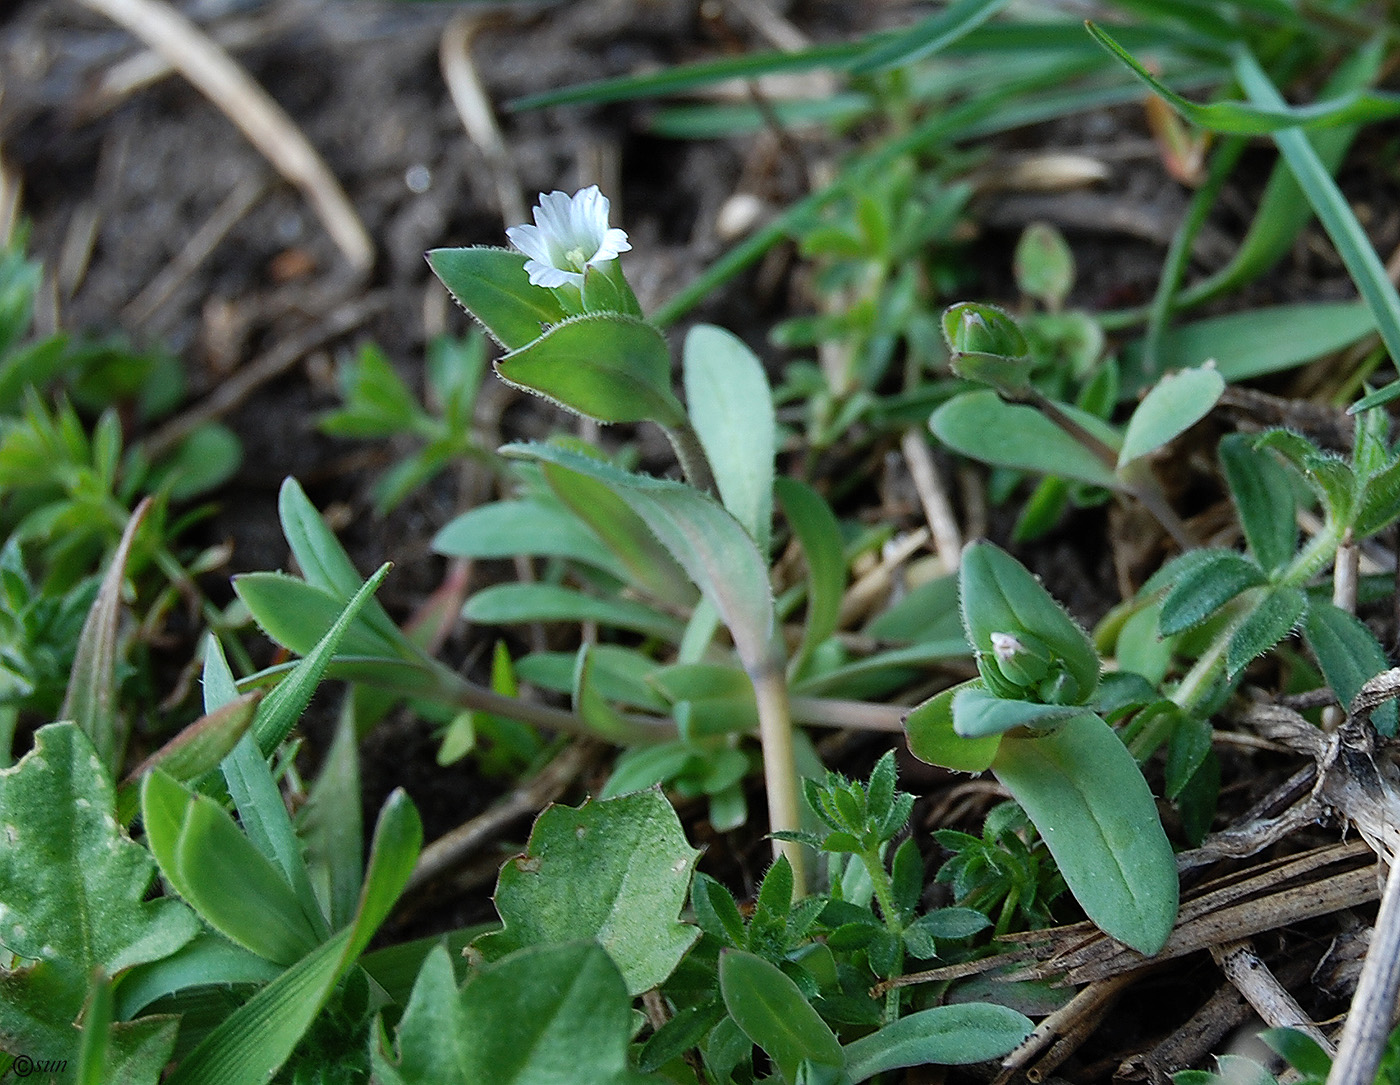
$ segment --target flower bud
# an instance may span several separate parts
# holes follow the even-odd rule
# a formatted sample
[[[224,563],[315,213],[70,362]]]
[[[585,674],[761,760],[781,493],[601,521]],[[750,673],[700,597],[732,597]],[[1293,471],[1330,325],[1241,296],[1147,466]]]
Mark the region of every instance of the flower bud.
[[[990,637],[994,657],[1001,674],[1015,685],[1024,689],[1033,688],[1045,678],[1049,672],[1052,656],[1048,648],[1036,638],[1028,634],[1013,634],[993,632]]]

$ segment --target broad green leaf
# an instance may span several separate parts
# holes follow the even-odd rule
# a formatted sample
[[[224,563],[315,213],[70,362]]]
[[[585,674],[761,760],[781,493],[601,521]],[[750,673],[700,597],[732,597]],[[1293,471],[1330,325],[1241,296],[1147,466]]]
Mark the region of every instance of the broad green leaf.
[[[142,808],[148,843],[167,881],[210,925],[236,943],[273,962],[290,965],[318,944],[318,933],[282,872],[252,844],[222,808],[206,796],[194,794],[157,770],[147,776],[142,786]]]
[[[1375,322],[1376,329],[1392,359],[1400,359],[1400,296],[1342,192],[1301,129],[1290,128],[1272,133],[1275,143],[1332,242]],[[1272,109],[1285,106],[1284,100],[1248,49],[1235,50],[1233,68],[1235,78],[1252,100]],[[1354,413],[1389,401],[1400,394],[1400,381],[1367,396],[1349,409]],[[1373,96],[1357,95],[1358,102],[1367,100]],[[1387,96],[1399,106],[1400,98]]]
[[[839,525],[833,512],[824,498],[809,486],[795,479],[781,478],[776,481],[776,492],[786,519],[800,542],[807,567],[807,610],[801,643],[790,665],[791,674],[801,676],[813,652],[836,631],[846,576],[846,566]]]
[[[1303,626],[1303,637],[1316,658],[1325,678],[1343,707],[1349,705],[1364,683],[1390,666],[1385,653],[1368,627],[1357,618],[1330,603],[1314,600],[1309,603]],[[1383,735],[1394,735],[1396,728],[1397,709],[1394,700],[1388,700],[1374,711],[1372,720]]]
[[[935,14],[863,53],[851,68],[852,73],[861,74],[886,70],[915,62],[931,55],[963,37],[1006,6],[1006,0],[955,0]]]
[[[1275,306],[1196,321],[1165,330],[1157,346],[1157,366],[1164,370],[1188,368],[1214,359],[1218,374],[1230,384],[1291,368],[1340,350],[1375,330],[1375,320],[1364,304],[1352,302],[1320,302]],[[1144,373],[1141,343],[1134,343],[1125,351],[1123,394],[1133,394],[1156,375]]]
[[[767,564],[743,526],[716,502],[686,485],[623,472],[554,445],[506,445],[502,453],[559,465],[602,481],[645,522],[718,612],[729,629],[742,663],[750,670],[766,664],[775,627],[771,586],[768,581]]]
[[[1277,94],[1266,96],[1258,94],[1241,79],[1253,102],[1224,101],[1203,105],[1194,104],[1172,91],[1158,80],[1115,40],[1090,21],[1086,27],[1092,36],[1127,65],[1141,80],[1191,122],[1211,131],[1237,135],[1291,134],[1295,129],[1301,138],[1301,126],[1330,126],[1379,120],[1400,115],[1400,96],[1382,92],[1353,92],[1336,99],[1307,106],[1290,107]]]
[[[118,707],[115,672],[118,648],[117,639],[122,590],[128,561],[139,529],[153,506],[153,500],[147,497],[130,515],[77,642],[69,684],[60,713],[62,718],[75,721],[89,738],[109,773],[117,774],[125,749],[127,726]]]
[[[829,1066],[842,1066],[844,1056],[838,1040],[830,1028],[806,999],[794,982],[774,965],[760,957],[740,950],[725,949],[720,954],[719,977],[721,994],[730,1015],[752,1042],[766,1051],[787,1082],[795,1082],[799,1064],[805,1059]]]
[[[1249,547],[1259,565],[1267,572],[1272,573],[1285,567],[1296,554],[1298,535],[1294,487],[1286,471],[1267,453],[1254,447],[1250,436],[1236,433],[1228,435],[1220,441],[1218,456]]]
[[[624,500],[597,479],[554,463],[541,463],[542,474],[554,494],[591,528],[628,571],[622,579],[664,602],[690,608],[696,602],[695,588],[662,544]]]
[[[453,519],[434,536],[431,545],[436,552],[456,557],[477,558],[499,558],[523,555],[566,558],[603,570],[624,582],[629,580],[627,566],[583,523],[563,503],[536,499],[495,502],[477,507]]]
[[[670,356],[664,337],[652,326],[636,318],[616,313],[593,313],[566,319],[533,341],[496,361],[496,371],[504,381],[542,396],[574,412],[608,423],[651,420],[670,427],[684,423],[685,411],[671,390]]]
[[[682,626],[675,618],[644,603],[626,599],[606,599],[588,595],[574,589],[547,583],[497,584],[474,594],[463,607],[462,614],[465,619],[482,625],[501,625],[545,621],[583,622],[593,621],[605,626],[631,630],[675,642],[681,638]]]
[[[1233,679],[1252,660],[1272,648],[1297,628],[1308,608],[1307,594],[1301,589],[1289,586],[1281,586],[1268,591],[1244,619],[1231,636],[1226,653],[1227,676]]]
[[[844,1047],[846,1070],[852,1082],[857,1083],[889,1070],[922,1065],[961,1065],[987,1061],[1004,1055],[1024,1041],[1031,1031],[1032,1024],[1024,1015],[1006,1007],[985,1003],[969,1003],[932,1008],[910,1014]]]
[[[1283,1027],[1267,1029],[1259,1034],[1259,1038],[1277,1054],[1283,1057],[1290,1066],[1304,1074],[1324,1080],[1329,1076],[1333,1063],[1332,1058],[1317,1041],[1298,1029]]]
[[[1204,560],[1185,571],[1172,585],[1162,602],[1159,627],[1162,634],[1167,636],[1190,629],[1214,615],[1218,609],[1247,589],[1265,583],[1266,575],[1254,561],[1233,551],[1211,550],[1209,560]]]
[[[952,699],[953,730],[962,738],[975,740],[1004,734],[1016,728],[1028,728],[1046,731],[1083,712],[1079,705],[1061,706],[998,698],[976,684],[970,684],[959,690]]]
[[[264,633],[280,645],[299,655],[308,655],[344,610],[344,601],[331,592],[300,579],[277,572],[255,572],[236,576],[233,580],[234,590]],[[340,654],[370,657],[395,657],[399,655],[399,645],[382,638],[363,621],[350,625],[337,648]]]
[[[552,291],[531,285],[524,267],[526,257],[509,249],[475,247],[433,250],[426,255],[431,268],[459,303],[503,346],[510,350],[518,349],[540,337],[545,328],[565,319],[566,314]]]
[[[957,599],[958,579],[954,572],[915,587],[869,622],[862,631],[867,635],[881,641],[900,643],[910,643],[954,639],[963,635]]]
[[[993,465],[1063,476],[1112,490],[1122,486],[1110,467],[1033,407],[1006,403],[991,389],[959,395],[935,411],[928,422],[933,433],[950,448],[959,453]],[[1115,449],[1120,441],[1116,434],[1098,419],[1063,405],[1063,410],[1104,443]]]
[[[1000,674],[991,635],[1031,636],[1042,642],[1056,660],[1062,663],[1077,685],[1077,703],[1084,703],[1092,694],[1098,683],[1101,663],[1088,637],[1022,564],[1010,555],[988,542],[976,542],[964,549],[960,570],[960,596],[965,628],[978,656],[978,665],[985,679],[993,670]]]
[[[689,847],[673,809],[659,792],[647,791],[573,808],[551,805],[535,822],[525,854],[508,862],[501,870],[494,898],[504,924],[503,930],[478,940],[476,946],[493,961],[523,946],[557,945],[591,937],[604,947],[623,974],[629,993],[636,995],[666,980],[699,931],[676,920],[686,898],[697,851]]]
[[[597,796],[601,801],[650,788],[670,780],[686,769],[698,755],[697,749],[685,741],[674,741],[653,746],[635,747],[620,754],[614,763],[611,775]]]
[[[1153,387],[1136,409],[1128,422],[1118,460],[1119,467],[1161,448],[1205,416],[1218,400],[1226,384],[1212,365],[1168,374]]]
[[[911,710],[903,721],[910,750],[920,760],[954,770],[977,773],[984,771],[992,764],[1002,737],[995,734],[976,739],[965,738],[957,734],[953,727],[952,701],[960,690],[980,685],[974,682],[945,690]]]
[[[40,727],[31,751],[13,766],[0,771],[0,827],[7,845],[0,849],[0,885],[4,886],[4,908],[0,912],[0,943],[18,958],[11,970],[0,970],[0,1047],[76,1060],[77,1032],[72,1026],[82,1008],[94,969],[114,978],[132,967],[170,956],[195,936],[200,924],[188,909],[172,899],[146,900],[156,867],[147,850],[130,840],[115,822],[115,790],[89,739],[71,722]]]
[[[689,418],[708,458],[723,504],[751,534],[761,553],[767,554],[770,548],[776,439],[776,419],[768,381],[761,362],[741,340],[721,328],[701,323],[688,331],[683,348],[683,375]]]
[[[419,853],[423,831],[416,812],[402,791],[395,791],[386,802],[375,830],[369,867],[354,921],[261,990],[211,1033],[184,1059],[166,1085],[264,1085],[284,1063],[332,993],[338,980],[362,953],[405,886]]]
[[[1146,954],[1158,952],[1170,934],[1177,914],[1178,886],[1175,857],[1158,818],[1153,797],[1135,761],[1112,730],[1098,717],[1085,712],[1049,735],[1033,738],[1004,738],[991,768],[1032,820],[1051,853],[1067,885],[1091,920],[1109,935]]]
[[[459,992],[446,949],[434,949],[425,962],[397,1031],[396,1060],[374,1043],[371,1052],[376,1080],[414,1085],[540,1085],[544,1083],[587,1082],[602,1085],[637,1085],[656,1080],[628,1068],[627,1045],[633,1030],[632,1000],[615,965],[599,947],[590,943],[529,947],[473,973]]]

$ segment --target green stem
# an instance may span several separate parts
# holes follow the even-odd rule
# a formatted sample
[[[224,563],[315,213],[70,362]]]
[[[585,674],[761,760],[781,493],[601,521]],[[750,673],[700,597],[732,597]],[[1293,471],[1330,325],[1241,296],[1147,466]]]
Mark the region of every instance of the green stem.
[[[704,493],[717,494],[717,489],[710,463],[696,432],[687,420],[673,426],[657,423],[670,441],[686,480],[690,485]]]
[[[858,853],[871,879],[876,899],[887,930],[896,941],[896,956],[891,975],[902,973],[904,956],[903,943],[903,924],[893,896],[893,885],[877,847],[864,850]],[[883,1024],[889,1024],[898,1017],[899,995],[898,987],[887,990]]]
[[[761,669],[750,674],[756,697],[765,784],[771,831],[798,831],[801,827],[798,781],[792,733],[793,729],[786,680],[780,654],[770,652]],[[785,855],[792,868],[796,891],[800,896],[809,892],[806,851],[803,845],[787,840],[773,840],[774,856]]]

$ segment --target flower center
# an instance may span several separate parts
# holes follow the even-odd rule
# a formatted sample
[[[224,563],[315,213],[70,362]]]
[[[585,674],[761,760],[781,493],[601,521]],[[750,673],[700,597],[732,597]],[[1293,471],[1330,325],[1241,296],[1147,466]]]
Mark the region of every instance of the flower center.
[[[564,261],[578,271],[584,271],[587,263],[587,257],[582,247],[574,247],[564,254]]]

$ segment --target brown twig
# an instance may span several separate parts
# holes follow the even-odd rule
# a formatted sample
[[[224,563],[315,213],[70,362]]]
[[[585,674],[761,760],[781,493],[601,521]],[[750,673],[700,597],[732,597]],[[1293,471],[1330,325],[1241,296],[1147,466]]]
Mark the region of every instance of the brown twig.
[[[946,491],[926,441],[921,433],[911,429],[904,434],[901,440],[901,448],[922,507],[935,549],[947,572],[958,570],[963,544],[963,538]]]
[[[1268,1026],[1292,1028],[1309,1036],[1332,1056],[1337,1051],[1329,1039],[1308,1017],[1296,1001],[1257,954],[1250,940],[1240,940],[1210,947],[1211,955],[1223,972]]]
[[[193,85],[207,96],[287,180],[299,187],[354,270],[366,271],[375,261],[372,240],[340,184],[291,118],[229,55],[183,15],[161,0],[79,0],[83,5],[121,25],[172,64]]]
[[[1400,984],[1400,862],[1392,862],[1371,942],[1328,1080],[1328,1085],[1348,1085],[1373,1081],[1395,1017]]]

